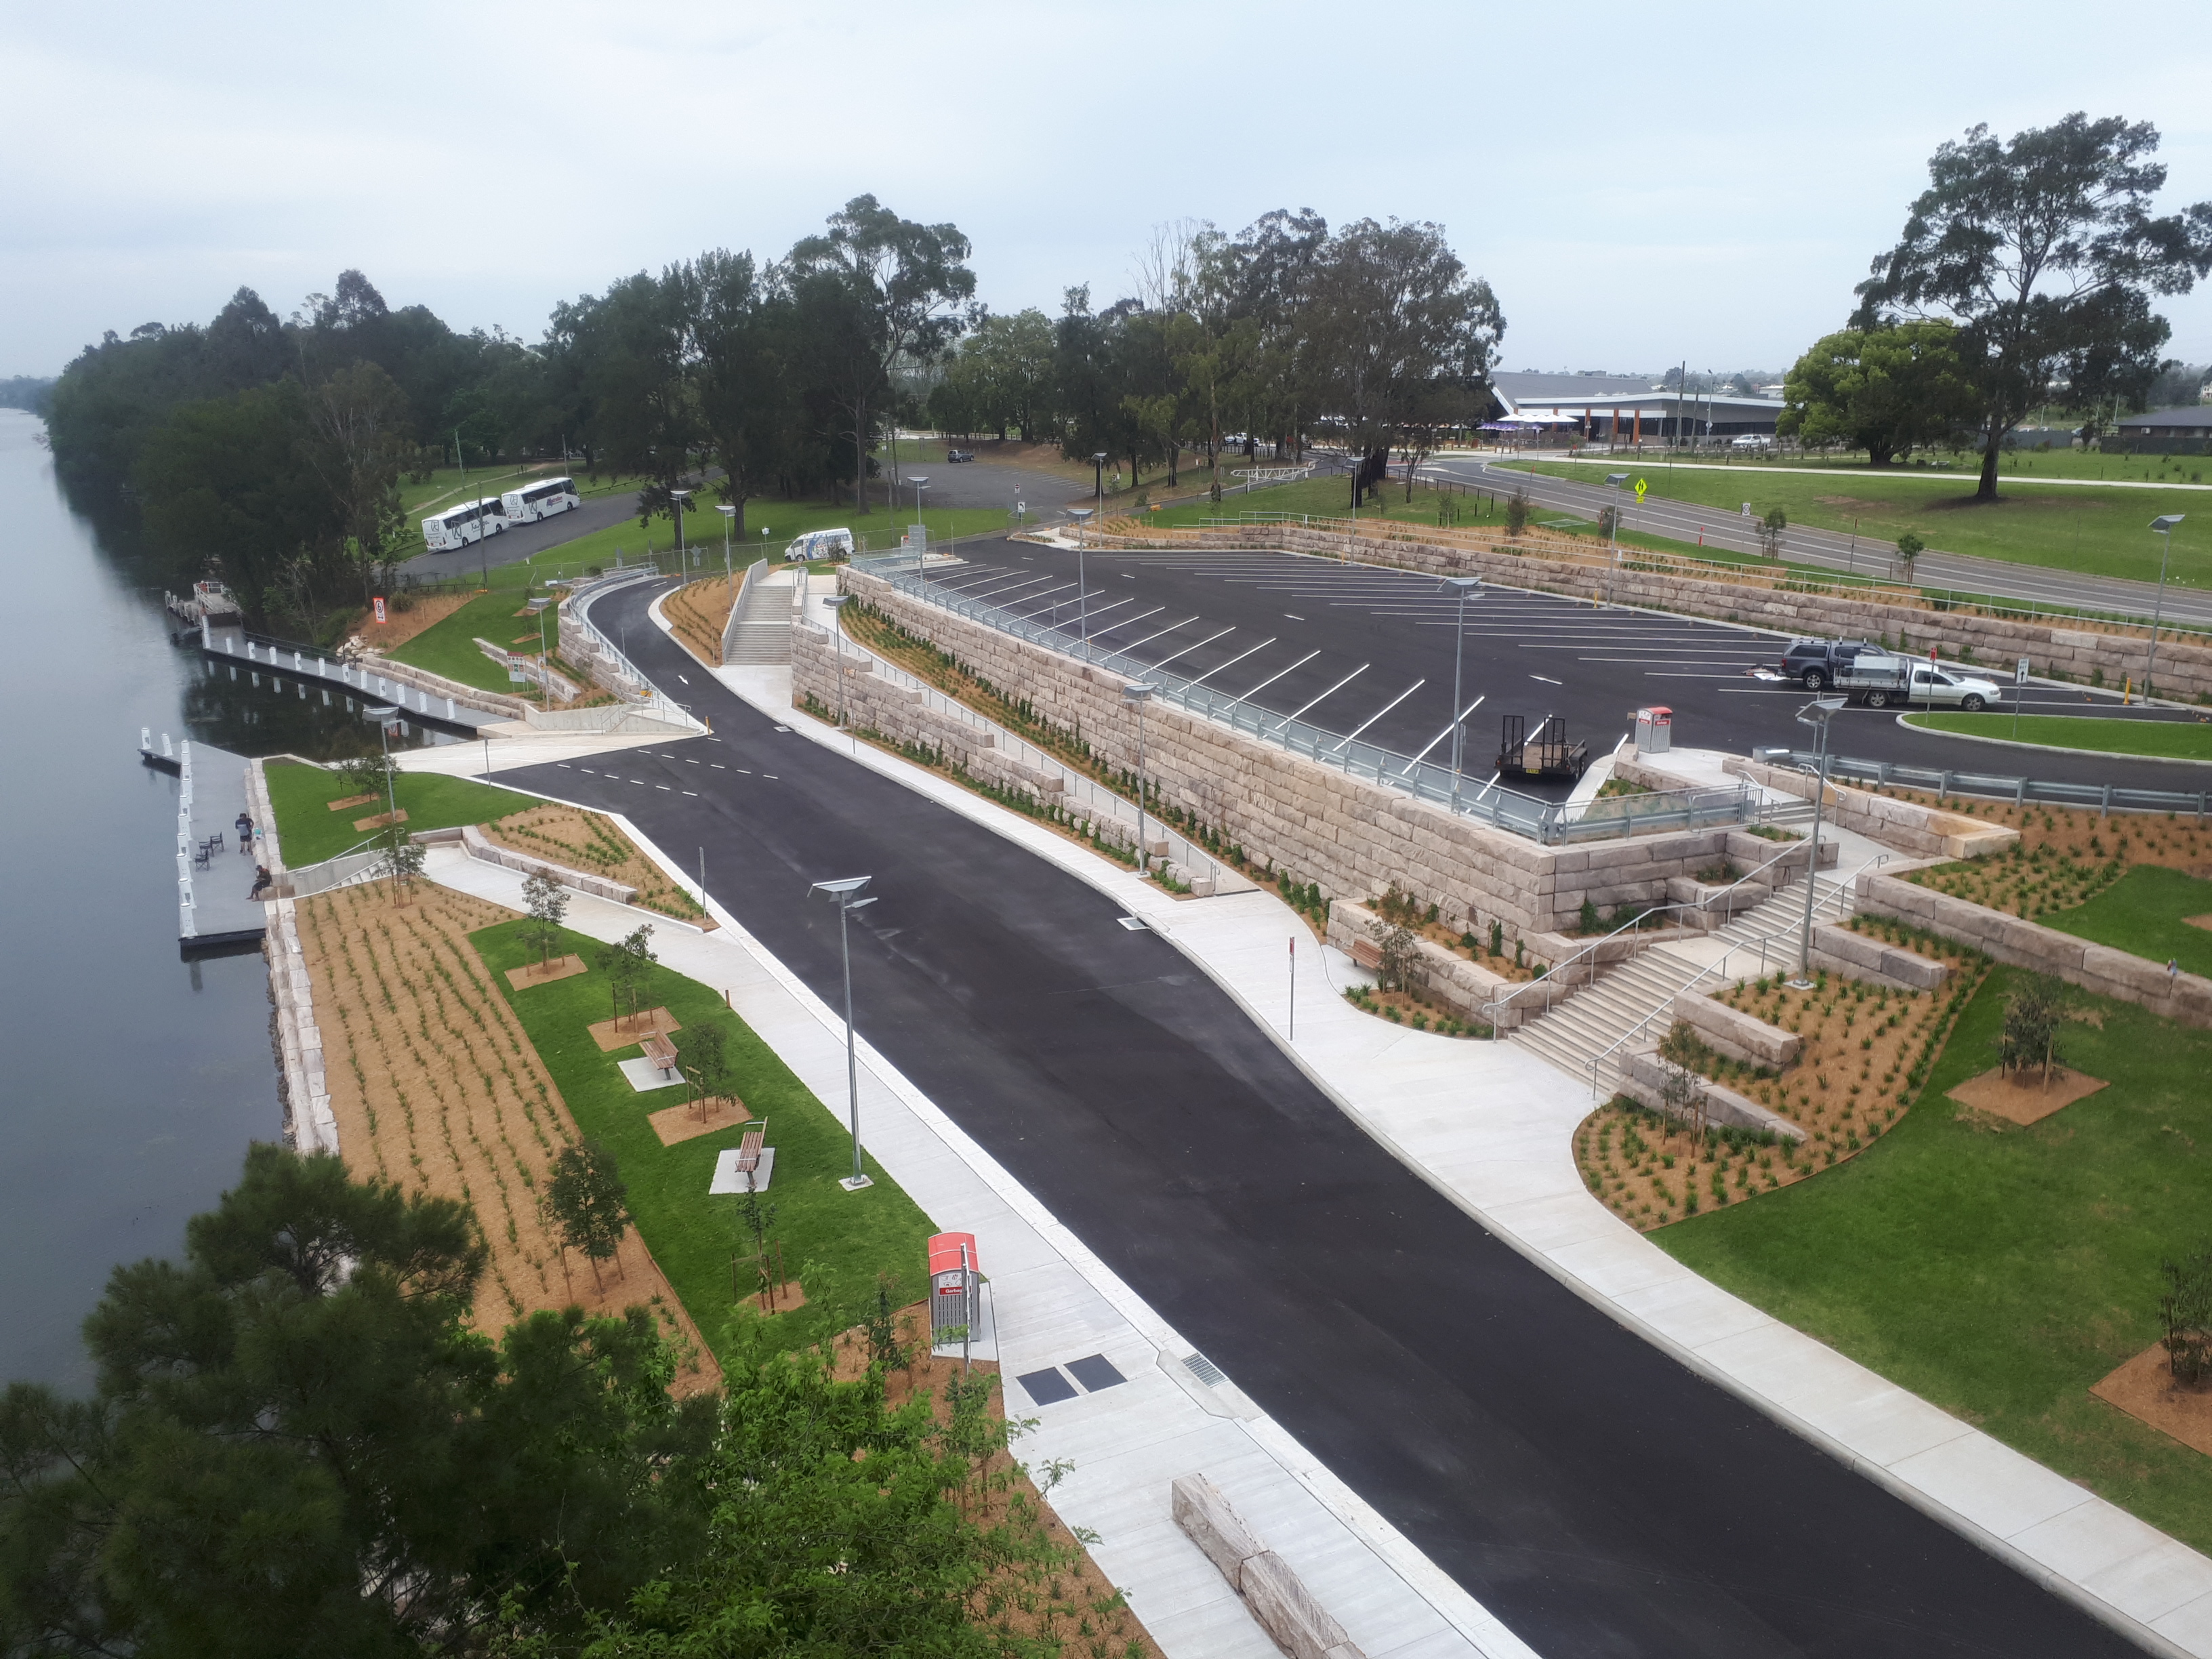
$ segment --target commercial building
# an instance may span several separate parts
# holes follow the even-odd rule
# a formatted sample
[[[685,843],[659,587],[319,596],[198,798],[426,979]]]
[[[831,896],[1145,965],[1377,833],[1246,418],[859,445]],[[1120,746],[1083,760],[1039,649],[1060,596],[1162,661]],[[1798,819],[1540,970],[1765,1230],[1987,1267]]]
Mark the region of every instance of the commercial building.
[[[1583,441],[1603,442],[1671,441],[1679,435],[1692,439],[1774,434],[1784,404],[1779,398],[1719,390],[1682,393],[1658,386],[1646,377],[1507,372],[1493,374],[1492,386],[1502,408],[1499,423],[1571,431]]]

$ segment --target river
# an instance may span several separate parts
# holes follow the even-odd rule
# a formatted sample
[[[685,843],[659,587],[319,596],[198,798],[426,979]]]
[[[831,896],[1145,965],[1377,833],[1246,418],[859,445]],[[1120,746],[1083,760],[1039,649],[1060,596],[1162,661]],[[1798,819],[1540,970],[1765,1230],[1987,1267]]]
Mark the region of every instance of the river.
[[[235,1179],[247,1143],[281,1136],[264,961],[256,953],[186,963],[179,958],[173,840],[178,781],[140,764],[136,751],[142,726],[250,754],[327,755],[358,744],[364,729],[343,710],[210,671],[196,652],[170,644],[159,572],[107,542],[61,495],[36,417],[0,409],[0,525],[6,525],[9,615],[0,678],[0,775],[9,781],[15,872],[0,884],[0,1025],[8,1054],[0,1103],[0,1379],[36,1379],[78,1389],[91,1380],[78,1329],[116,1263],[179,1251],[185,1224]]]

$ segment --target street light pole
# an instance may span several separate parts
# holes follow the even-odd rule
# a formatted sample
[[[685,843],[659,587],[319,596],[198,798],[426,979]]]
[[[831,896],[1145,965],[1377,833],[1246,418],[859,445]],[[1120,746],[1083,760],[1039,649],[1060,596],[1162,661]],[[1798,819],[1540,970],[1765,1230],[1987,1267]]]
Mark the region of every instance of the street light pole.
[[[923,558],[927,543],[927,530],[925,522],[921,525],[922,541],[915,546],[917,579],[926,580],[923,566]],[[906,482],[913,486],[916,493],[916,508],[917,520],[922,517],[921,492],[929,487],[930,480],[924,476]]]
[[[1798,722],[1816,727],[1820,735],[1815,798],[1815,807],[1806,875],[1806,898],[1799,974],[1791,988],[1804,990],[1813,986],[1809,958],[1819,860],[1820,839],[1828,763],[1829,721],[1846,704],[1844,698],[1817,699],[1797,714]]]
[[[726,587],[733,586],[732,530],[737,510],[736,505],[726,502],[718,504],[718,511],[725,518],[726,537]]]
[[[1140,876],[1149,872],[1146,848],[1146,802],[1143,708],[1158,687],[1152,683],[1135,682],[1124,684],[1124,700],[1136,710],[1138,733],[1137,770],[1137,802],[1139,809],[1138,840],[1139,871]]]
[[[675,548],[679,574],[688,567],[688,556],[684,537],[684,514],[688,509],[692,492],[684,489],[672,489],[669,493],[675,528]]]
[[[2149,653],[2145,672],[2144,696],[2150,696],[2162,610],[2163,594],[2170,557],[2172,529],[2184,520],[2185,514],[2160,515],[2152,522],[2150,528],[2160,534],[2164,543],[2159,586],[2151,632]]]
[[[1474,577],[1453,577],[1442,579],[1441,590],[1455,594],[1457,602],[1454,684],[1452,706],[1455,710],[1452,755],[1453,779],[1451,810],[1455,815],[1460,798],[1463,761],[1463,715],[1459,713],[1461,708],[1465,611],[1466,602],[1483,587],[1481,579]]]
[[[850,913],[876,902],[873,896],[860,898],[854,896],[872,878],[865,876],[813,884],[809,890],[823,894],[839,906],[845,996],[848,1073],[848,1109],[853,1154],[852,1175],[840,1179],[839,1185],[849,1192],[865,1188],[872,1184],[863,1170],[858,1121],[857,1073],[849,951],[848,919]]]

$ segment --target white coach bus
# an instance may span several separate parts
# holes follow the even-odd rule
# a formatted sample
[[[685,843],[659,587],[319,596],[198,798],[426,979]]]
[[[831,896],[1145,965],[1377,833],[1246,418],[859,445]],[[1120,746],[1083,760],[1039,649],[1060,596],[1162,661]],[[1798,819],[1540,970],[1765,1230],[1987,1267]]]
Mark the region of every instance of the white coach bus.
[[[580,500],[571,478],[565,477],[545,480],[523,489],[507,492],[501,498],[505,516],[511,523],[526,523],[578,507]]]
[[[462,505],[421,520],[427,546],[434,552],[456,550],[509,528],[499,499],[485,499]]]

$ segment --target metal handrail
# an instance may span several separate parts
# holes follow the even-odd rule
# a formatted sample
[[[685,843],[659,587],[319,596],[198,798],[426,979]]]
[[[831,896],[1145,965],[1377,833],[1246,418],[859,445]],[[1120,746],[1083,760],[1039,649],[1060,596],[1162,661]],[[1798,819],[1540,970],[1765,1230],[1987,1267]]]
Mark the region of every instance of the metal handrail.
[[[1542,977],[1516,987],[1503,998],[1494,999],[1484,1005],[1495,1037],[1497,1014],[1525,991],[1534,990],[1540,984],[1553,986],[1561,974],[1627,930],[1638,928],[1652,917],[1676,910],[1704,910],[1796,851],[1795,846],[1789,846],[1756,868],[1705,899],[1673,902],[1641,913],[1580,950],[1565,961],[1549,967]],[[1808,862],[1808,878],[1818,875],[1818,842],[1808,842],[1813,849]],[[1547,993],[1547,1009],[1553,1004]]]
[[[687,710],[661,692],[630,662],[623,650],[589,619],[588,606],[607,592],[637,580],[659,579],[657,568],[641,568],[634,576],[625,571],[618,580],[605,581],[585,597],[582,607],[569,610],[568,615],[586,638],[621,670],[634,686],[642,689],[626,696],[621,688],[613,688],[629,708],[642,708],[693,731],[702,732],[707,728]]]
[[[1592,1098],[1598,1093],[1597,1073],[1601,1062],[1640,1033],[1650,1022],[1671,1009],[1674,999],[1697,986],[1701,981],[1724,967],[1736,951],[1757,943],[1761,951],[1761,973],[1765,971],[1765,946],[1772,940],[1798,929],[1800,924],[1794,920],[1779,929],[1731,945],[1720,958],[1678,987],[1665,1004],[1655,1010],[1589,1061]],[[1858,878],[1869,868],[1887,863],[1889,855],[1885,852],[1864,862],[1846,878],[1838,878],[1837,897],[1849,898]]]

